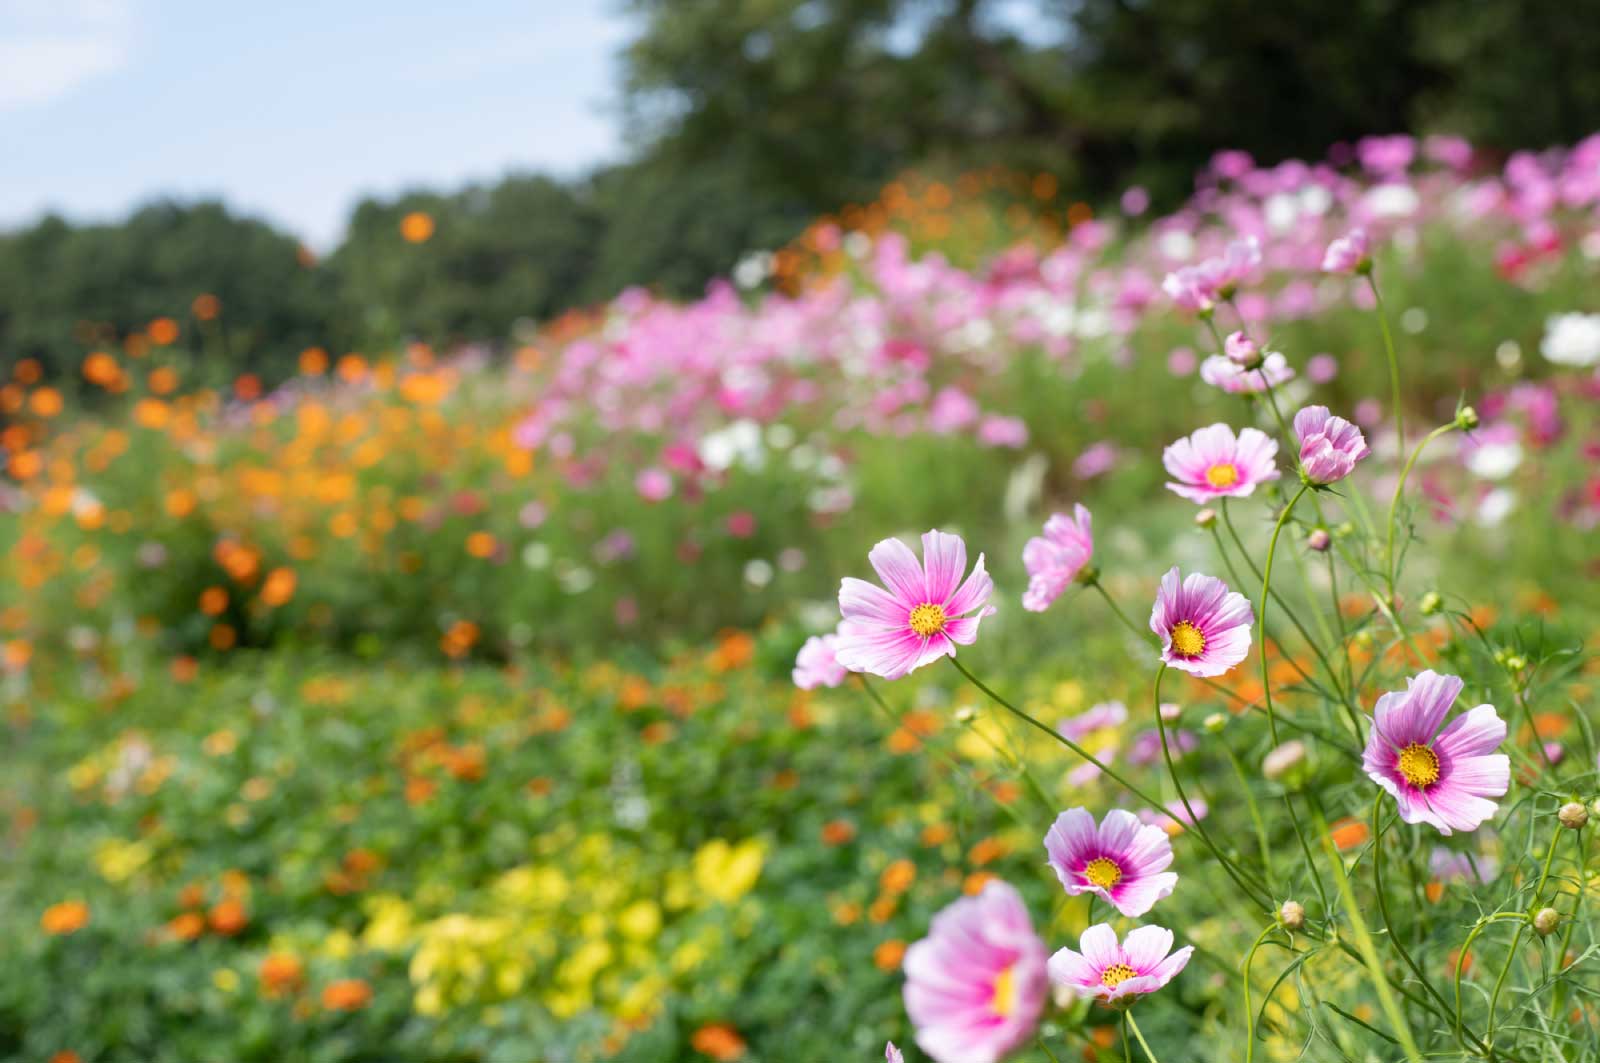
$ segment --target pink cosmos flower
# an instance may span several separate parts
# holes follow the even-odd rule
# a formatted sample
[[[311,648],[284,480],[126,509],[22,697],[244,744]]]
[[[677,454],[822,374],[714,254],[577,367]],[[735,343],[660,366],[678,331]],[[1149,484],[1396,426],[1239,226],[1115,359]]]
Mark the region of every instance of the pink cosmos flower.
[[[1095,705],[1076,716],[1063,721],[1057,727],[1059,733],[1075,741],[1080,741],[1094,731],[1118,727],[1127,721],[1128,713],[1124,704],[1119,700]]]
[[[1332,241],[1327,248],[1321,266],[1322,271],[1332,273],[1355,273],[1370,263],[1370,247],[1368,235],[1364,229],[1358,227]]]
[[[1497,811],[1495,798],[1506,794],[1509,784],[1509,758],[1494,752],[1506,738],[1507,728],[1492,705],[1482,704],[1461,715],[1441,732],[1440,724],[1465,685],[1460,678],[1426,670],[1407,681],[1407,690],[1384,693],[1377,701],[1373,715],[1374,723],[1362,760],[1368,776],[1397,799],[1400,816],[1406,823],[1428,823],[1444,834],[1474,830]]]
[[[1258,345],[1242,331],[1235,331],[1227,336],[1224,342],[1224,353],[1231,362],[1243,368],[1253,368],[1262,359]]]
[[[1259,429],[1246,427],[1236,436],[1226,424],[1218,423],[1200,429],[1168,446],[1163,453],[1163,463],[1173,479],[1166,486],[1181,497],[1203,505],[1219,497],[1244,497],[1252,494],[1258,484],[1280,478],[1275,462],[1278,444]]]
[[[836,655],[839,641],[837,633],[808,638],[799,652],[791,675],[797,688],[809,690],[819,687],[838,687],[850,672],[838,663]]]
[[[1171,930],[1157,926],[1144,926],[1131,930],[1120,945],[1115,932],[1109,924],[1102,923],[1088,928],[1080,937],[1080,953],[1063,947],[1048,960],[1048,974],[1052,983],[1086,997],[1098,999],[1105,1006],[1120,1010],[1131,1006],[1139,998],[1162,988],[1185,968],[1193,952],[1193,945],[1171,952],[1174,936]]]
[[[1294,429],[1300,441],[1299,459],[1303,473],[1312,483],[1324,485],[1342,480],[1352,472],[1356,464],[1371,452],[1359,427],[1344,419],[1331,414],[1327,407],[1317,405],[1302,408],[1293,419]]]
[[[1048,994],[1047,949],[1034,931],[1024,903],[1013,886],[992,880],[979,895],[955,901],[934,917],[928,936],[912,945],[906,953],[904,998],[907,1011],[916,1029],[916,1043],[938,1063],[995,1063],[1033,1035]]]
[[[1174,303],[1183,308],[1195,311],[1211,311],[1218,297],[1218,288],[1213,274],[1200,266],[1189,265],[1167,274],[1162,283],[1162,290]]]
[[[1277,387],[1294,378],[1295,373],[1281,352],[1269,351],[1264,355],[1258,368],[1246,369],[1225,355],[1211,355],[1200,364],[1200,375],[1203,381],[1230,394],[1259,394],[1271,387]]]
[[[1043,840],[1051,868],[1069,895],[1094,894],[1104,898],[1125,916],[1139,916],[1150,910],[1156,902],[1170,895],[1177,884],[1178,874],[1167,870],[1173,859],[1170,841],[1162,828],[1143,824],[1133,813],[1118,809],[1108,812],[1098,827],[1087,809],[1076,808],[1061,812]]]
[[[1044,536],[1029,539],[1022,552],[1023,563],[1030,578],[1029,586],[1022,599],[1023,607],[1030,611],[1041,612],[1048,608],[1087,566],[1093,551],[1093,541],[1090,510],[1078,503],[1071,518],[1059,513],[1051,516],[1044,525]]]
[[[1246,657],[1251,641],[1251,627],[1254,622],[1253,608],[1242,594],[1231,592],[1224,581],[1195,572],[1180,582],[1180,569],[1175,565],[1163,576],[1149,625],[1162,641],[1161,659],[1170,666],[1204,678],[1222,675]]]
[[[981,619],[995,612],[987,603],[994,587],[980,554],[970,576],[962,583],[967,557],[964,541],[957,535],[931,530],[922,536],[924,561],[920,562],[910,548],[896,538],[880,541],[869,554],[869,560],[888,590],[856,578],[843,579],[839,595],[842,617],[836,648],[837,663],[846,669],[896,679],[942,656],[955,656],[956,646],[973,644]]]

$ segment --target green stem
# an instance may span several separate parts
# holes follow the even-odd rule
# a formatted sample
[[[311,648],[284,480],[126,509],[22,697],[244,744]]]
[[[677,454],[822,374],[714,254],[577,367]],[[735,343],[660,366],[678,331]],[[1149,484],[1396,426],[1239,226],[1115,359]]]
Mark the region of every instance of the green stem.
[[[1396,576],[1395,541],[1398,505],[1403,493],[1405,484],[1413,467],[1428,444],[1440,436],[1456,428],[1453,422],[1434,429],[1416,447],[1404,465],[1393,494],[1388,512],[1385,563],[1385,576],[1387,592],[1391,608],[1394,608],[1394,592]]]
[[[965,678],[993,701],[1033,727],[1047,735],[1099,769],[1102,773],[1123,787],[1157,811],[1163,809],[1163,803],[1137,787],[1075,742],[1002,697],[975,675],[955,657],[950,657],[951,664]],[[1238,876],[1233,865],[1215,845],[1195,820],[1192,830],[1235,881],[1251,899],[1270,910],[1270,902],[1262,902]]]
[[[1142,1050],[1150,1063],[1159,1063],[1142,1034],[1130,1011],[1125,1013],[1125,1017],[1128,1028],[1132,1031]]]
[[[1278,928],[1275,920],[1266,926],[1255,940],[1244,961],[1243,970],[1243,994],[1247,1034],[1245,1063],[1253,1063],[1253,1055],[1255,1039],[1254,1020],[1254,1012],[1250,989],[1251,969],[1255,955],[1268,936]]]
[[[1474,924],[1458,954],[1454,972],[1454,1031],[1458,1042],[1465,1048],[1470,1048],[1463,1036],[1462,976],[1473,943],[1481,932],[1491,923],[1508,918],[1520,920],[1526,924],[1528,917],[1524,912],[1501,912],[1481,918]]]
[[[1225,741],[1220,741],[1219,735],[1219,742],[1231,764],[1239,781],[1256,833],[1263,867],[1263,874],[1268,889],[1272,891],[1274,886],[1269,841],[1262,814],[1242,764],[1232,747]]]
[[[1118,605],[1105,589],[1098,579],[1093,579],[1088,585],[1100,594],[1114,614],[1135,637],[1146,642],[1154,642],[1156,638],[1153,632],[1139,628]]]
[[[1526,923],[1518,927],[1514,936],[1504,964],[1497,979],[1491,994],[1485,1038],[1492,1047],[1495,1031],[1495,1012],[1499,998],[1510,969],[1516,959],[1518,946],[1527,927]],[[1560,828],[1551,839],[1540,877],[1537,882],[1529,909],[1537,910],[1542,893],[1550,874],[1560,832]]]
[[[1442,1006],[1448,1009],[1448,1004],[1434,988],[1420,967],[1400,940],[1400,936],[1395,932],[1389,912],[1382,871],[1382,836],[1384,828],[1380,821],[1384,794],[1381,790],[1375,798],[1371,815],[1373,879],[1378,902],[1380,917],[1387,937],[1394,949],[1422,986],[1424,990]]]
[[[1335,881],[1356,938],[1357,949],[1371,976],[1382,1007],[1410,1063],[1422,1063],[1422,1057],[1407,1022],[1396,1001],[1367,926],[1325,819],[1320,811],[1314,810],[1323,848],[1334,873]]]
[[[1375,279],[1375,275],[1369,267],[1365,275],[1376,304],[1376,310],[1384,343],[1390,376],[1391,390],[1391,398],[1395,423],[1397,452],[1403,450],[1405,437],[1403,423],[1403,409],[1397,356],[1384,304]]]
[[[1268,719],[1270,736],[1274,747],[1279,743],[1276,719],[1272,704],[1271,689],[1267,660],[1266,629],[1266,612],[1271,576],[1277,541],[1286,522],[1298,502],[1311,489],[1309,484],[1304,483],[1279,516],[1270,540],[1264,568],[1261,597],[1257,612],[1257,635],[1264,702]]]

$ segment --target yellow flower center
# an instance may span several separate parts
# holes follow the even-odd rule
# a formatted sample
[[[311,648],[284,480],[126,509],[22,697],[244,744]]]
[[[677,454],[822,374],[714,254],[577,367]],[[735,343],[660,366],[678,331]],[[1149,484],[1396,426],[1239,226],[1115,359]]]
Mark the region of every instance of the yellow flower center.
[[[991,1009],[998,1017],[1008,1017],[1016,1005],[1016,991],[1013,967],[1007,967],[996,978],[992,986]]]
[[[1440,777],[1440,767],[1437,755],[1429,746],[1413,743],[1400,750],[1398,758],[1398,769],[1402,775],[1411,785],[1424,790],[1438,782]]]
[[[1089,862],[1083,870],[1083,874],[1090,884],[1103,889],[1110,889],[1121,879],[1122,873],[1118,863],[1106,857],[1097,857]]]
[[[1206,643],[1204,634],[1190,621],[1181,621],[1171,630],[1171,644],[1178,654],[1185,657],[1196,657],[1203,653]]]
[[[1117,963],[1105,968],[1101,976],[1102,983],[1105,987],[1114,989],[1124,981],[1137,976],[1137,972],[1127,964]]]
[[[912,631],[923,637],[930,637],[943,631],[946,625],[947,617],[943,607],[933,603],[923,603],[912,609],[909,618],[909,625]]]
[[[1235,466],[1230,463],[1222,463],[1209,467],[1204,476],[1210,485],[1217,488],[1225,488],[1238,483],[1239,475]]]

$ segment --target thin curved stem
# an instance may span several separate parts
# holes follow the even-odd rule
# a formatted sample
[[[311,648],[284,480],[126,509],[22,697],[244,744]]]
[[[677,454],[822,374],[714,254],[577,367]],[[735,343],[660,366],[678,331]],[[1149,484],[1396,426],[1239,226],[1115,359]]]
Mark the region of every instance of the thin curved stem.
[[[1112,611],[1128,630],[1136,637],[1146,642],[1154,642],[1156,638],[1153,632],[1139,628],[1118,605],[1105,589],[1098,579],[1090,580],[1088,585],[1100,594]]]
[[[1382,842],[1383,826],[1381,822],[1382,803],[1385,795],[1381,790],[1375,798],[1371,815],[1373,877],[1380,915],[1385,932],[1394,949],[1422,986],[1441,1006],[1448,1009],[1449,1005],[1434,988],[1420,967],[1402,943],[1399,936],[1394,930],[1388,907],[1382,872]]]
[[[1132,1031],[1142,1050],[1150,1063],[1159,1063],[1142,1034],[1130,1011],[1124,1014],[1128,1028]]]
[[[1465,1048],[1470,1048],[1463,1036],[1463,1011],[1461,981],[1465,966],[1470,956],[1471,947],[1478,935],[1492,923],[1505,919],[1517,919],[1526,922],[1529,916],[1522,912],[1500,912],[1480,919],[1475,923],[1458,953],[1454,974],[1454,1031],[1458,1042]]]
[[[1495,1013],[1498,1001],[1506,979],[1517,955],[1517,950],[1527,926],[1525,924],[1518,927],[1513,939],[1505,961],[1491,993],[1485,1038],[1492,1046],[1495,1026]],[[1560,834],[1560,829],[1551,837],[1540,878],[1537,882],[1529,909],[1534,909],[1538,907],[1543,890],[1549,877]]]
[[[997,704],[1069,749],[1083,759],[1094,765],[1105,775],[1145,802],[1154,810],[1162,809],[1163,803],[1137,787],[1075,742],[1002,697],[975,675],[954,656],[950,661],[959,673]],[[1233,864],[1216,846],[1196,821],[1192,827],[1186,824],[1186,829],[1191,829],[1246,894],[1255,902],[1270,910],[1270,902],[1263,902],[1250,887],[1243,882]]]
[[[1428,444],[1438,437],[1451,431],[1456,427],[1453,422],[1434,429],[1416,447],[1402,468],[1388,511],[1385,562],[1385,578],[1387,592],[1391,608],[1393,608],[1396,575],[1395,542],[1397,510],[1406,482],[1413,467]]]
[[[1397,355],[1384,304],[1373,272],[1369,267],[1365,275],[1374,298],[1376,311],[1384,343],[1390,376],[1391,390],[1391,399],[1395,424],[1397,448],[1403,450],[1404,444],[1403,409]]]
[[[1266,609],[1270,587],[1270,581],[1277,542],[1283,528],[1297,503],[1311,489],[1309,484],[1304,483],[1279,516],[1269,543],[1264,569],[1260,602],[1257,611],[1257,634],[1264,702],[1268,720],[1271,740],[1275,746],[1279,743],[1276,718],[1272,703],[1270,677],[1267,663],[1266,628]]]
[[[1278,928],[1276,921],[1268,924],[1257,937],[1246,955],[1243,966],[1243,997],[1247,1030],[1246,1053],[1245,1063],[1253,1063],[1255,1037],[1253,1004],[1250,989],[1251,968],[1255,954],[1268,937]]]

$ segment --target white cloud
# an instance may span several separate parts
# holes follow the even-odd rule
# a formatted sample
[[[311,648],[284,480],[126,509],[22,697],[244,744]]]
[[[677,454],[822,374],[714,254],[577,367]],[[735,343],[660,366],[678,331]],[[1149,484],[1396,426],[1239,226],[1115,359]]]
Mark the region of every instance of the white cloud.
[[[85,83],[126,66],[131,52],[132,14],[128,0],[0,0],[0,111],[42,105],[59,99]]]

